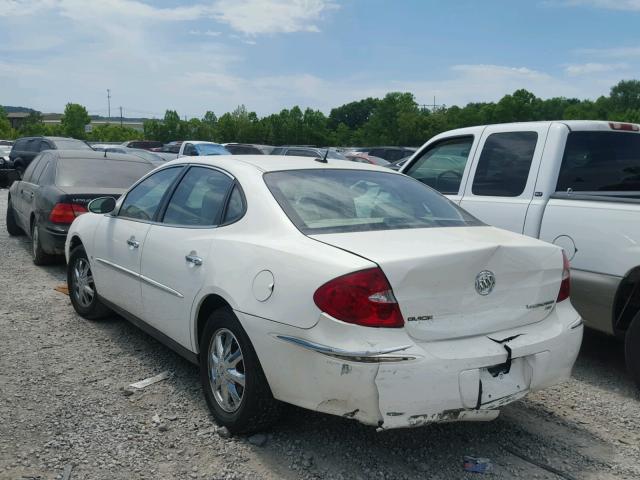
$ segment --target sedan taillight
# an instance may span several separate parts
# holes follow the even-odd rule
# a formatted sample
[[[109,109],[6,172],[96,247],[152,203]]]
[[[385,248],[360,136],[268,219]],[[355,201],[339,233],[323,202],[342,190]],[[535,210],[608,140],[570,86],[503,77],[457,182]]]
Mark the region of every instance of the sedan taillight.
[[[562,253],[563,257],[563,266],[562,279],[559,292],[557,298],[556,302],[560,302],[569,298],[570,294],[570,263],[563,249]]]
[[[371,268],[342,276],[334,279],[321,286],[314,294],[314,302],[322,311],[339,320],[363,326],[375,327],[399,328],[404,326],[404,321],[392,290],[384,274],[380,268]]]
[[[53,223],[60,224],[71,224],[76,217],[84,213],[87,213],[87,209],[84,205],[73,203],[57,203],[52,210],[49,216],[49,220]]]

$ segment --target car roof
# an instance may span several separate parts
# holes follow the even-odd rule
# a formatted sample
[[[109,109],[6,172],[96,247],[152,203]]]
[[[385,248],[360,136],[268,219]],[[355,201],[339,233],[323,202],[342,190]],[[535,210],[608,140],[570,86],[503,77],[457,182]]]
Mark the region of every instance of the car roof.
[[[223,155],[212,155],[208,156],[190,157],[184,157],[165,163],[165,165],[178,164],[202,164],[220,167],[231,172],[239,165],[248,166],[252,167],[262,172],[296,170],[307,169],[334,169],[357,170],[366,170],[379,171],[387,173],[398,173],[387,168],[376,165],[352,162],[347,160],[343,160],[327,159],[326,163],[311,157],[297,156],[263,155],[245,155],[241,156]],[[185,162],[186,158],[190,159]]]
[[[52,152],[56,154],[59,159],[87,159],[114,160],[118,161],[151,164],[151,162],[143,158],[134,155],[108,152],[81,150],[47,150],[47,152]]]
[[[185,140],[180,143],[202,144],[207,144],[220,145],[222,145],[216,142],[208,141],[189,140]]]

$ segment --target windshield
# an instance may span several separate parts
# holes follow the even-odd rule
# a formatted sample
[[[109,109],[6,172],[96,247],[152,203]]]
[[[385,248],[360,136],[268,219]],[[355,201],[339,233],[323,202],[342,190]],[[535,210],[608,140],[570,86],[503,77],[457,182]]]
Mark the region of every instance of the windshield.
[[[73,187],[80,186],[84,187],[115,188],[128,188],[140,178],[155,167],[151,164],[139,162],[122,161],[105,159],[94,159],[74,158],[72,159],[60,159],[58,163],[55,185],[62,187]]]
[[[310,169],[266,173],[264,177],[266,184],[282,208],[297,228],[306,234],[333,233],[410,228],[421,228],[483,225],[482,223],[434,190],[411,178],[399,174],[358,170],[334,169]]]
[[[634,133],[580,131],[569,133],[557,185],[557,192],[565,192],[570,189],[577,192],[630,191],[640,191],[640,134]]]
[[[197,144],[193,146],[197,149],[199,155],[203,156],[204,155],[227,155],[231,153],[221,145],[215,144]]]

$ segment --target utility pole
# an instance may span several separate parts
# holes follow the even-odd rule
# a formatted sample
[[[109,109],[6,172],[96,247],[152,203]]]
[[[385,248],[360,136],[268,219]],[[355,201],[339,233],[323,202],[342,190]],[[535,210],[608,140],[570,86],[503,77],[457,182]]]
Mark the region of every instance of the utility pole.
[[[421,109],[424,110],[429,110],[433,112],[437,109],[441,109],[445,108],[446,105],[442,104],[436,104],[436,98],[434,95],[433,99],[433,103],[431,104],[424,104],[420,105]]]
[[[107,93],[108,107],[108,118],[107,123],[109,123],[111,117],[110,112],[110,100],[111,96],[110,93],[110,89],[107,89]]]
[[[123,124],[123,111],[122,106],[119,107],[120,111],[120,125],[122,128]]]

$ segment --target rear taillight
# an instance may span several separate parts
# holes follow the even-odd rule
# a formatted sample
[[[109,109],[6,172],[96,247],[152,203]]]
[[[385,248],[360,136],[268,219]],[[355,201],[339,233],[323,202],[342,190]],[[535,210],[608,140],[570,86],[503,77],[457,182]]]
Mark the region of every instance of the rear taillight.
[[[322,311],[339,320],[346,322],[369,327],[376,327],[399,328],[405,326],[399,307],[392,290],[383,272],[378,268],[371,268],[342,276],[334,279],[321,286],[314,294],[314,302]]]
[[[562,253],[563,257],[563,266],[562,279],[559,292],[557,298],[556,302],[560,302],[569,298],[570,294],[570,264],[568,259],[563,249]]]
[[[609,122],[609,124],[610,128],[614,130],[629,131],[640,131],[640,127],[638,125],[629,123],[611,122]]]
[[[52,210],[49,216],[49,220],[53,223],[62,224],[71,224],[76,217],[87,212],[87,208],[81,204],[69,203],[57,203]]]

